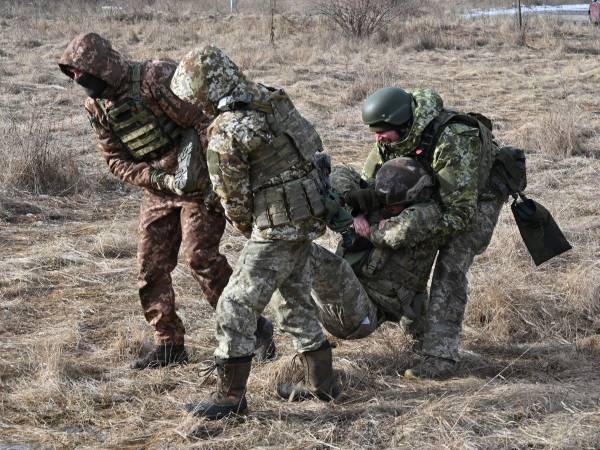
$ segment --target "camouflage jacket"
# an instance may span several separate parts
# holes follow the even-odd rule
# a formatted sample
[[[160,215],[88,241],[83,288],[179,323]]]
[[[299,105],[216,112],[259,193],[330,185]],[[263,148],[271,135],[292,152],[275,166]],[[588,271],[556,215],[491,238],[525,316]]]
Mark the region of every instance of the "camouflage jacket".
[[[98,77],[108,83],[108,95],[102,95],[110,98],[105,106],[109,109],[118,100],[131,95],[132,62],[126,60],[110,46],[108,41],[93,32],[77,36],[71,41],[61,58],[59,64],[73,67]],[[105,116],[96,100],[88,97],[85,102],[85,108],[91,120],[98,139],[99,151],[107,163],[111,172],[124,182],[137,186],[152,189],[150,176],[153,169],[161,169],[173,175],[177,169],[177,150],[175,146],[154,160],[135,161],[116,135],[110,130]],[[144,105],[156,114],[162,111],[178,125],[184,128],[194,127],[198,130],[200,143],[205,146],[206,138],[203,130],[206,120],[201,109],[177,98],[169,89],[170,80],[177,66],[173,61],[159,60],[144,63],[140,94]],[[208,174],[205,174],[206,184],[208,184]]]
[[[440,137],[433,153],[432,169],[435,176],[443,213],[436,226],[430,227],[431,235],[421,235],[425,240],[434,235],[444,241],[451,237],[468,229],[477,208],[481,143],[478,129],[459,123],[452,123],[445,128]],[[413,125],[408,137],[402,142],[389,145],[375,145],[369,154],[363,170],[362,176],[365,181],[372,182],[378,168],[387,160],[413,153],[419,144],[422,134],[427,126],[443,109],[442,97],[430,90],[419,90],[412,93],[416,106],[414,112]]]
[[[240,231],[247,236],[252,232],[253,238],[280,240],[312,240],[323,234],[325,229],[324,222],[315,218],[310,218],[298,223],[282,225],[259,230],[253,220],[254,198],[251,188],[249,154],[260,152],[262,147],[273,140],[274,134],[267,122],[265,113],[254,110],[236,110],[220,113],[208,129],[207,163],[211,182],[214,190],[219,197],[227,218]],[[313,168],[310,163],[302,162],[281,173],[277,178],[276,183],[291,181],[306,176]]]
[[[405,312],[405,307],[410,304],[418,293],[425,292],[432,266],[440,243],[438,239],[427,239],[442,216],[441,210],[435,201],[411,206],[398,215],[385,221],[381,230],[378,220],[373,221],[373,217],[368,218],[372,224],[369,238],[375,247],[368,260],[362,265],[357,274],[370,298],[390,316],[400,318]],[[369,270],[369,265],[375,271]]]

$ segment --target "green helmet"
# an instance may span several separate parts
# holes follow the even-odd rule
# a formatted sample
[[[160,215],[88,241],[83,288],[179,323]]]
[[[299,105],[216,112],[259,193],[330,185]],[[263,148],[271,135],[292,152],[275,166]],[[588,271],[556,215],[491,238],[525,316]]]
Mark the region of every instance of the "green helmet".
[[[367,98],[362,108],[362,121],[369,126],[372,131],[385,131],[393,127],[408,124],[412,118],[412,106],[413,100],[411,95],[402,89],[394,87],[387,87],[378,90]]]
[[[399,157],[385,162],[377,173],[375,184],[375,193],[385,206],[400,205],[407,205],[429,200],[432,194],[434,184],[431,177],[421,163],[413,158],[405,157]]]

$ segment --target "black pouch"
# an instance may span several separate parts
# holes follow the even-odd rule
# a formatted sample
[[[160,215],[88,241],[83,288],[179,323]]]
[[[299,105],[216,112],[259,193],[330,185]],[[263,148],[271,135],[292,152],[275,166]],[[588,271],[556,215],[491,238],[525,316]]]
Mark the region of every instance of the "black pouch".
[[[511,205],[511,209],[523,240],[537,267],[544,262],[573,248],[567,240],[548,210],[540,204],[522,195],[520,200],[515,199]]]
[[[515,196],[518,193],[524,191],[527,185],[526,166],[526,159],[524,151],[515,147],[506,146],[500,148],[490,172],[490,183],[505,196],[511,195]]]

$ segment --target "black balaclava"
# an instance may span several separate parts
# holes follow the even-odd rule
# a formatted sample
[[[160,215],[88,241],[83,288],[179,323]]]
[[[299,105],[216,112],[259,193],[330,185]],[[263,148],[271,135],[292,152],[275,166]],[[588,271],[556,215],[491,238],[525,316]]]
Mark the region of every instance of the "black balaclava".
[[[107,84],[106,82],[88,73],[83,73],[75,82],[80,85],[84,89],[88,96],[94,99],[101,97],[102,93],[106,90]]]

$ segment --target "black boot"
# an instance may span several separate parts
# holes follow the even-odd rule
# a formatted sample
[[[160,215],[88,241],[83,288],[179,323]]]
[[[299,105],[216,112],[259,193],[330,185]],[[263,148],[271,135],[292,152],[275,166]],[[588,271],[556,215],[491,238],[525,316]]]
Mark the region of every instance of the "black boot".
[[[215,363],[218,376],[217,389],[206,398],[195,404],[186,404],[185,408],[190,413],[199,417],[204,417],[210,420],[217,420],[226,417],[231,414],[245,414],[247,411],[247,404],[245,396],[246,384],[250,373],[252,356],[225,359],[215,359]]]
[[[277,387],[277,392],[279,396],[287,400],[294,401],[301,401],[313,398],[317,398],[323,401],[331,401],[337,398],[341,392],[341,389],[337,382],[333,373],[331,344],[326,340],[318,350],[300,353],[299,356],[303,365],[304,371],[304,378],[302,382],[296,385],[290,384],[279,384]]]
[[[130,365],[131,369],[140,370],[148,368],[159,368],[174,364],[187,364],[188,360],[188,356],[186,351],[184,345],[175,345],[168,343],[166,344],[156,345],[152,351],[144,357],[135,361]]]
[[[260,316],[257,322],[257,329],[255,333],[256,340],[255,355],[255,359],[259,363],[274,359],[276,352],[276,348],[273,339],[273,325],[271,321],[263,316]]]

